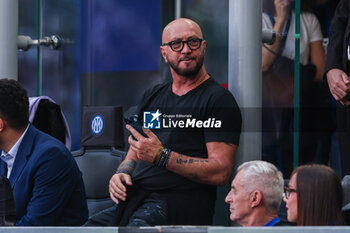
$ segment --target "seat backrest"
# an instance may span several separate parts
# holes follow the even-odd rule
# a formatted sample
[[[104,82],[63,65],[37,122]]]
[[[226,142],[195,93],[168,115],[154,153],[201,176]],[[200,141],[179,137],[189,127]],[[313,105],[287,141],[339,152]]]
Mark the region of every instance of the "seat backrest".
[[[83,175],[83,179],[85,187],[86,195],[86,199],[94,199],[109,198],[109,194],[108,187],[110,178],[112,177],[121,161],[124,159],[126,152],[115,150],[117,149],[91,149],[83,151],[85,150],[76,151],[72,152],[73,155]]]
[[[82,173],[90,216],[106,208],[110,207],[114,204],[109,195],[109,181],[124,158],[127,152],[120,150],[124,148],[124,137],[122,109],[121,107],[113,106],[101,106],[97,107],[84,107],[82,127],[82,133],[81,140],[82,148],[78,151],[71,152],[73,155]]]
[[[56,138],[62,142],[70,151],[71,147],[71,137],[69,127],[66,120],[64,115],[59,105],[53,100],[49,97],[45,96],[38,97],[29,97],[29,121],[38,129]]]
[[[81,143],[84,148],[109,148],[114,147],[119,149],[123,149],[124,147],[123,112],[122,107],[118,106],[87,106],[89,107],[84,107],[83,114],[82,130]]]

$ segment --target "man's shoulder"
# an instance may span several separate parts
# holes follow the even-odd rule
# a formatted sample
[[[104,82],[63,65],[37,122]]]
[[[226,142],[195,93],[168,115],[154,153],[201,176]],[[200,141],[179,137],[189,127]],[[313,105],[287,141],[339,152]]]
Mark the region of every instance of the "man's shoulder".
[[[70,174],[72,180],[76,180],[78,176],[79,170],[77,166],[73,156],[70,151],[66,148],[64,144],[57,139],[33,127],[32,132],[34,137],[32,140],[26,141],[21,150],[21,153],[26,156],[28,160],[27,164],[31,166],[27,166],[28,171],[30,170],[34,170],[38,173],[47,173],[47,179],[50,179],[51,175],[58,172],[59,170],[64,168],[64,172],[61,174]]]
[[[223,104],[227,103],[229,105],[233,105],[238,107],[236,100],[231,92],[221,85],[215,80],[211,78],[211,79],[208,80],[208,85],[206,85],[206,89],[204,90],[210,102],[217,103],[217,101],[218,101]]]
[[[211,94],[225,94],[230,95],[232,96],[231,92],[224,87],[215,80],[216,79],[211,78],[207,80],[203,86],[204,89],[205,87],[205,91]]]
[[[39,144],[43,143],[43,145],[50,147],[52,146],[60,148],[66,148],[63,143],[56,138],[38,129],[33,126],[33,128],[37,138],[36,142]]]
[[[156,86],[153,86],[145,91],[145,96],[150,96],[155,94],[161,91],[161,90],[165,90],[167,88],[171,85],[171,82],[170,81],[166,81],[161,83],[154,85]]]
[[[31,125],[28,130],[28,134],[26,140],[23,141],[24,147],[31,147],[31,155],[33,156],[38,155],[42,157],[41,155],[49,156],[54,156],[58,154],[61,155],[72,156],[68,149],[65,146],[62,142],[50,135],[36,128],[34,127],[36,126]],[[53,152],[51,153],[47,153],[48,151]]]

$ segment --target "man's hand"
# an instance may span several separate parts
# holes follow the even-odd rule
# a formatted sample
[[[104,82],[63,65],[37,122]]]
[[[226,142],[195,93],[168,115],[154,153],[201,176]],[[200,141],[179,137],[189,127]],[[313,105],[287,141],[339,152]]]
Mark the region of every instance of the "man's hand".
[[[119,204],[119,200],[121,200],[125,201],[126,199],[126,193],[127,189],[126,185],[131,186],[132,184],[132,180],[130,175],[125,173],[119,173],[114,175],[113,175],[109,183],[109,191],[111,199],[116,203]]]
[[[345,105],[350,105],[350,100],[349,96],[350,90],[350,79],[347,75],[346,73],[339,69],[333,68],[327,72],[327,78],[330,90],[334,98],[342,104]]]
[[[137,140],[137,141],[132,138],[132,136],[128,137],[128,141],[130,145],[130,149],[134,151],[139,159],[151,163],[153,163],[156,155],[160,148],[161,148],[162,144],[158,138],[151,130],[147,129],[143,129],[146,134],[147,134],[148,138],[144,137],[139,133],[131,126],[130,125],[126,125],[126,127]]]

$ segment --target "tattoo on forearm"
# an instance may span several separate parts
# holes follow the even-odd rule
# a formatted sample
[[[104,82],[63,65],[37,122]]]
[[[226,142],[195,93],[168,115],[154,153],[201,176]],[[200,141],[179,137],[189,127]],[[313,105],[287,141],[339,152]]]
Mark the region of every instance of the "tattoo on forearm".
[[[117,172],[121,170],[127,171],[130,175],[134,170],[136,165],[136,162],[134,160],[128,159],[130,160],[126,160],[121,163],[117,170]]]
[[[176,159],[176,163],[179,164],[185,164],[189,163],[187,164],[198,163],[207,163],[210,161],[207,159],[183,159],[184,156],[180,154],[179,153],[179,158]]]

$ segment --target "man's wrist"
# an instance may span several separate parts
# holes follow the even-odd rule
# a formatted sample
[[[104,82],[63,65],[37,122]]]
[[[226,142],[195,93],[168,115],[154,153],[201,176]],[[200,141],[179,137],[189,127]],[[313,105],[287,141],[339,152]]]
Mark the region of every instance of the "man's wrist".
[[[167,167],[168,162],[170,157],[171,151],[171,150],[167,148],[161,147],[154,160],[154,165],[160,167]]]
[[[131,159],[126,159],[128,160],[125,160],[121,163],[116,172],[116,174],[123,173],[131,175],[135,168],[136,164],[136,162],[135,161]]]
[[[165,147],[161,146],[160,147],[153,161],[154,164],[158,164],[157,163],[160,158],[162,151],[164,148]]]
[[[130,176],[130,174],[127,170],[123,169],[119,169],[121,170],[117,170],[115,174],[124,173],[125,174],[129,174]]]

